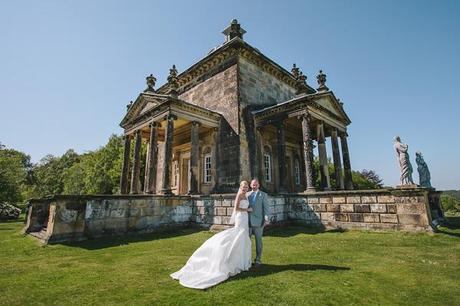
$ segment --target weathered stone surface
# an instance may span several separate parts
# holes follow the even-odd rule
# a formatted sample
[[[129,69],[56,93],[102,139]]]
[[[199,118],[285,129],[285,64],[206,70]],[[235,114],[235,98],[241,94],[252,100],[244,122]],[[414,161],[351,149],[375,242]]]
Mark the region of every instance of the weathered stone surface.
[[[343,212],[354,212],[354,204],[341,204],[340,207],[340,211]]]
[[[383,213],[387,212],[386,207],[386,205],[384,204],[370,204],[371,212],[382,213]]]
[[[321,220],[326,221],[334,221],[335,219],[335,213],[329,212],[322,212],[320,216],[321,218]]]
[[[395,196],[394,199],[396,203],[414,203],[423,202],[425,201],[425,197],[423,196]]]
[[[426,215],[416,214],[398,214],[398,217],[399,223],[404,224],[417,225],[424,226],[429,225]]]
[[[336,221],[346,222],[350,221],[349,220],[348,214],[342,213],[335,213],[335,217],[334,215]]]
[[[423,203],[408,203],[406,204],[398,204],[397,207],[397,213],[400,214],[422,214],[426,211],[425,204]]]
[[[330,197],[322,197],[320,198],[319,199],[321,204],[328,204],[332,203],[332,198]]]
[[[395,201],[394,196],[390,195],[379,195],[378,198],[378,203],[395,203]]]
[[[355,210],[355,212],[362,213],[366,213],[370,212],[370,205],[368,204],[356,204],[354,208]]]
[[[397,213],[397,211],[396,204],[388,204],[386,205],[387,207],[387,212],[390,213]]]
[[[309,207],[311,207],[312,210],[318,212],[323,212],[327,211],[327,204],[310,204]]]
[[[227,225],[233,209],[234,194],[229,195],[205,197],[165,196],[73,196],[61,196],[32,202],[25,229],[26,232],[36,232],[47,228],[43,241],[53,242],[82,239],[131,232],[149,232],[164,226],[187,226],[191,224],[198,224],[202,226]],[[398,229],[414,231],[430,231],[430,216],[426,210],[427,202],[412,202],[420,199],[417,195],[405,197],[405,203],[392,204],[376,203],[369,204],[363,203],[352,204],[320,203],[319,195],[316,202],[307,204],[309,196],[284,195],[282,196],[269,196],[270,208],[269,217],[272,223],[285,222],[297,222],[308,225],[323,225],[330,227],[377,229]],[[353,197],[358,198],[370,196],[367,190],[363,196],[356,196],[356,191],[352,191]],[[379,191],[378,196],[392,194]],[[333,199],[335,196],[332,191],[330,196],[324,198]],[[343,191],[337,193],[338,198],[343,197]]]
[[[319,198],[317,197],[308,197],[307,200],[308,204],[315,204],[319,203]]]
[[[348,213],[349,219],[349,221],[352,222],[362,222],[364,221],[363,214],[359,213],[350,213],[349,215]]]
[[[370,204],[377,203],[377,196],[362,196],[361,198],[361,202],[363,203]]]
[[[363,216],[363,220],[364,222],[373,223],[379,223],[380,221],[380,217],[378,213],[364,213]]]
[[[340,204],[327,204],[327,211],[330,212],[340,212]]]
[[[347,203],[354,204],[362,203],[361,202],[361,197],[359,196],[347,196]]]
[[[332,199],[333,203],[336,204],[342,204],[346,203],[346,197],[340,197],[334,196]]]
[[[382,223],[398,223],[398,216],[395,214],[380,214],[380,219]]]

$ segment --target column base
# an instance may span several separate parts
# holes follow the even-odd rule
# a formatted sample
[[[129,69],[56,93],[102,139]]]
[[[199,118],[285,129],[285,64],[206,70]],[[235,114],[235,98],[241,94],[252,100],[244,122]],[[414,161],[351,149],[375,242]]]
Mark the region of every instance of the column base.
[[[164,195],[173,195],[172,190],[170,189],[165,189],[161,191],[161,194]]]
[[[309,187],[302,193],[314,193],[316,192],[316,188],[314,187]]]

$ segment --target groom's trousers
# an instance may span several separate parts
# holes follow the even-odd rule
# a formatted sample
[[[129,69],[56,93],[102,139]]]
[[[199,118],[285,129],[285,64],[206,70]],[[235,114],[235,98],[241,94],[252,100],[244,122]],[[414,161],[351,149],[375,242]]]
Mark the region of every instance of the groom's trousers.
[[[256,248],[256,257],[255,262],[257,263],[261,263],[261,258],[263,246],[262,241],[263,230],[263,226],[257,227],[251,226],[250,229],[251,229],[250,233],[255,236]]]

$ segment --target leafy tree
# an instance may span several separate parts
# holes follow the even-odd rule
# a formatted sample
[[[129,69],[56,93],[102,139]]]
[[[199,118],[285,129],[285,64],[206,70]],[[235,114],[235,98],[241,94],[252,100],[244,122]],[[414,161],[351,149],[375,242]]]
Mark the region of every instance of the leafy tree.
[[[0,143],[0,201],[13,203],[17,203],[23,201],[23,196],[22,191],[26,185],[30,183],[30,176],[32,165],[30,160],[30,156],[22,152],[13,149],[9,149]]]
[[[44,196],[63,193],[64,185],[63,178],[65,170],[71,167],[80,161],[80,157],[74,150],[70,149],[65,154],[60,157],[56,157],[52,155],[48,155],[41,159],[38,165],[34,167],[33,174],[36,193],[40,196]]]
[[[352,177],[354,189],[358,190],[371,189],[378,189],[383,187],[383,182],[381,178],[377,175],[375,171],[363,169],[361,172],[357,171],[352,171]],[[321,190],[320,166],[318,157],[315,157],[313,164],[314,168],[315,184],[317,190]],[[333,162],[328,158],[328,169],[330,176],[330,182],[331,186],[336,186],[335,177],[335,168]]]

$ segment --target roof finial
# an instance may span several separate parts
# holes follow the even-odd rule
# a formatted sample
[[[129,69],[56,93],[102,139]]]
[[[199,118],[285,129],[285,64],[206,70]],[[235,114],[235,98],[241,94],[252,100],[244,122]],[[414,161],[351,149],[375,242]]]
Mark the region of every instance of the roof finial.
[[[327,91],[330,89],[325,85],[326,81],[326,74],[324,74],[322,70],[319,70],[319,74],[317,76],[317,82],[319,86],[317,89],[319,91]]]
[[[300,94],[308,92],[308,87],[306,83],[307,78],[306,74],[305,76],[296,65],[294,62],[292,69],[291,68],[291,72],[293,76],[297,82],[297,88],[298,86],[297,94]]]
[[[151,74],[150,75],[146,77],[147,88],[143,91],[145,92],[150,91],[148,92],[153,92],[155,91],[154,88],[156,82],[156,78]]]
[[[177,73],[178,73],[175,65],[174,64],[170,70],[170,72],[168,78],[167,77],[169,89],[169,94],[172,96],[177,96],[177,91],[179,87]]]
[[[225,35],[226,35],[226,42],[227,42],[236,37],[238,37],[243,40],[243,36],[246,32],[241,26],[236,19],[233,19],[230,24],[226,29],[224,29],[222,33]]]

